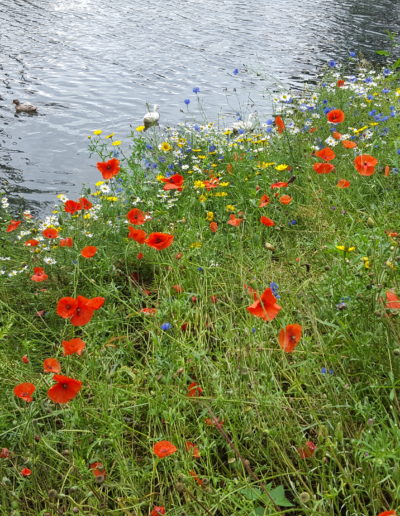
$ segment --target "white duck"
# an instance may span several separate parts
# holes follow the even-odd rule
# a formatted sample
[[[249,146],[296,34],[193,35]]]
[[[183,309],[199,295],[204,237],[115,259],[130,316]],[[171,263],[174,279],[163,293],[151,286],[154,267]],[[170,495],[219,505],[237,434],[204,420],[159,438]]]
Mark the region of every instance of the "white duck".
[[[32,113],[36,113],[37,111],[37,107],[33,105],[28,103],[22,104],[18,99],[14,99],[13,102],[14,105],[15,103],[15,108],[17,113],[21,112]]]
[[[232,129],[233,133],[237,134],[240,131],[250,131],[254,129],[257,123],[258,119],[258,113],[255,111],[248,116],[248,120],[246,121],[241,120],[234,123],[233,122]]]
[[[151,111],[145,114],[143,119],[143,123],[145,127],[144,131],[145,130],[155,125],[158,125],[158,120],[159,122],[160,115],[158,111],[159,107],[156,103],[153,107],[153,111]]]

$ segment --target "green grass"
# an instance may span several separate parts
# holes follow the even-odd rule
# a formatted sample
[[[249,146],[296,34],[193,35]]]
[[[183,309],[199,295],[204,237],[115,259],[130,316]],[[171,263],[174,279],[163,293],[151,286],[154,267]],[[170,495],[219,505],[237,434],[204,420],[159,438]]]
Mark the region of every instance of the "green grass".
[[[264,126],[240,136],[205,125],[200,131],[181,125],[164,133],[153,127],[145,136],[133,129],[130,141],[113,147],[115,139],[93,134],[89,146],[95,161],[107,161],[118,148],[121,170],[117,176],[86,195],[96,206],[71,216],[61,202],[51,221],[44,222],[8,213],[6,200],[2,211],[0,298],[0,370],[1,384],[0,447],[10,449],[10,457],[0,459],[0,513],[18,515],[70,514],[149,515],[155,506],[165,506],[167,516],[372,515],[400,507],[399,352],[398,310],[385,308],[386,291],[399,292],[399,199],[399,116],[389,108],[399,109],[400,90],[396,90],[396,76],[361,70],[355,81],[331,72],[313,98],[294,98],[292,103],[278,106],[287,129],[281,134]],[[318,175],[311,166],[319,160],[312,154],[332,133],[323,110],[328,106],[343,110],[347,119],[334,128],[358,144],[353,150],[333,143],[335,172]],[[105,297],[105,302],[87,325],[76,327],[56,314],[57,301],[64,296]],[[59,358],[63,374],[83,382],[80,393],[67,404],[56,404],[47,397],[53,375],[43,372],[44,358]],[[128,239],[127,212],[135,206],[152,217],[137,229],[174,234],[174,244],[160,251]],[[273,282],[278,285],[282,309],[273,321],[265,322],[245,310],[254,300],[246,285],[261,293]],[[303,325],[303,337],[293,353],[285,353],[278,344],[278,331],[293,322]],[[183,191],[164,191],[157,174],[166,175],[169,165],[184,178]],[[373,176],[361,176],[352,161],[362,153],[379,159]],[[50,224],[59,229],[61,238],[73,237],[74,247],[63,247],[41,236],[42,229]],[[63,356],[61,342],[79,336],[87,343],[82,355]],[[37,386],[31,404],[14,396],[13,388],[24,381]],[[162,439],[172,442],[179,451],[159,460],[151,450]],[[34,267],[43,266],[49,278],[39,284],[30,280]],[[86,245],[98,246],[98,253],[88,260],[79,255]],[[207,190],[203,183],[213,175],[226,185]],[[308,440],[318,447],[312,457],[300,458]],[[202,389],[201,396],[188,397],[188,386],[195,381]],[[95,477],[89,465],[101,461],[106,475]],[[24,221],[14,232],[5,232],[11,218]],[[200,459],[184,448],[187,441],[199,446]],[[227,224],[230,213],[244,220],[237,228]],[[284,189],[271,189],[272,183],[296,178]],[[350,188],[337,189],[336,182],[343,177],[351,182]],[[263,214],[277,223],[269,228],[259,222]],[[267,207],[258,207],[262,193],[272,198]],[[25,240],[38,237],[38,247],[24,247]],[[289,206],[278,202],[283,193],[293,197]],[[389,117],[376,122],[371,109]],[[141,313],[142,308],[157,308],[155,316]],[[211,218],[219,224],[216,234],[209,230]],[[336,87],[337,78],[347,79],[345,88]],[[169,142],[171,150],[158,150],[162,141]],[[25,466],[33,472],[26,478],[19,473]],[[364,82],[365,75],[373,76],[373,83]],[[350,252],[336,246],[356,247]],[[216,418],[222,425],[206,424]]]

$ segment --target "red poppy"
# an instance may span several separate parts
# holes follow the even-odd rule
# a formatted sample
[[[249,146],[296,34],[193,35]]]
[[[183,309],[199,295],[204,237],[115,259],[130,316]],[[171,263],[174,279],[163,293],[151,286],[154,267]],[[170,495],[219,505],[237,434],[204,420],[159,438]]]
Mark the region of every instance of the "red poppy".
[[[268,287],[263,293],[260,298],[257,294],[254,295],[255,301],[251,306],[247,307],[247,311],[260,318],[266,321],[272,321],[278,314],[281,308],[276,302],[277,300],[273,294],[272,289]]]
[[[339,109],[334,109],[336,110],[332,110],[327,113],[327,121],[335,124],[343,122],[345,119],[345,115],[343,111]]]
[[[21,475],[25,477],[30,476],[32,472],[29,468],[23,468],[20,472]]]
[[[145,244],[158,250],[162,250],[168,247],[173,243],[174,237],[174,235],[156,232],[155,233],[151,233],[144,242]]]
[[[332,137],[336,139],[336,140],[340,140],[342,136],[342,134],[336,131],[335,130],[332,134]]]
[[[22,361],[22,362],[26,364],[30,362],[28,357],[29,356],[25,355],[24,356],[23,355],[21,359]]]
[[[80,390],[82,386],[82,382],[59,374],[55,374],[52,379],[58,383],[49,389],[47,394],[50,399],[56,403],[66,403],[76,397]]]
[[[154,444],[153,448],[153,452],[160,458],[163,458],[173,454],[177,451],[177,448],[171,442],[164,440],[158,442]]]
[[[187,391],[187,396],[192,397],[199,397],[202,395],[203,391],[203,389],[195,382],[193,382],[188,386]]]
[[[145,314],[154,315],[157,311],[157,309],[155,308],[144,308],[140,310],[140,312]]]
[[[270,198],[267,196],[269,195],[263,194],[259,201],[259,207],[264,207],[268,205],[270,201]]]
[[[89,465],[89,467],[95,477],[106,477],[106,472],[103,463],[99,462],[94,462]]]
[[[11,232],[17,229],[21,223],[22,221],[11,220],[6,230],[6,232]]]
[[[390,173],[390,169],[391,170],[389,166],[387,164],[384,169],[384,175],[385,177],[389,177]]]
[[[90,258],[94,256],[97,252],[97,247],[95,246],[87,246],[82,249],[80,254],[84,257],[86,258]]]
[[[279,198],[279,202],[282,204],[287,205],[291,203],[292,199],[292,197],[288,195],[283,195]]]
[[[357,156],[353,162],[356,169],[360,175],[367,176],[373,175],[375,171],[375,165],[379,162],[376,158],[370,155],[363,155]]]
[[[182,293],[184,290],[182,286],[177,284],[170,287],[173,289],[178,293]]]
[[[137,255],[137,259],[140,260],[144,258],[144,254],[142,253],[138,253]]]
[[[98,162],[96,166],[97,166],[97,169],[101,172],[103,179],[109,179],[115,176],[119,173],[120,169],[120,163],[118,159],[114,158],[113,158],[106,162]]]
[[[290,184],[287,182],[277,182],[273,184],[270,187],[271,189],[278,188],[286,187]]]
[[[157,516],[164,515],[166,514],[166,510],[164,506],[155,506],[151,512],[150,511],[150,516]]]
[[[127,217],[131,224],[136,225],[141,225],[145,223],[146,219],[146,214],[139,209],[138,208],[134,208],[128,212]]]
[[[315,156],[316,156],[326,161],[328,161],[333,160],[336,156],[333,150],[328,147],[324,147],[326,148],[321,149],[316,152],[315,151]]]
[[[93,206],[93,204],[87,199],[85,197],[81,197],[79,200],[79,203],[81,207],[81,209],[86,210],[88,210],[92,208]]]
[[[235,227],[239,226],[243,220],[244,219],[237,218],[234,214],[230,214],[229,219],[227,222],[227,224],[228,224]]]
[[[63,354],[64,356],[71,355],[75,353],[80,356],[85,348],[86,344],[81,338],[74,338],[68,341],[62,341],[63,350]]]
[[[128,238],[132,239],[141,244],[143,244],[146,238],[146,232],[140,229],[137,229],[131,226],[128,226],[129,231]]]
[[[345,85],[345,81],[341,79],[340,78],[337,82],[337,87],[339,87],[339,88],[344,86]]]
[[[395,510],[387,510],[389,511],[385,511],[378,514],[378,516],[397,516],[397,514]]]
[[[62,238],[59,242],[59,245],[62,247],[72,247],[73,245],[73,239],[71,237],[67,237],[63,239]]]
[[[309,458],[313,456],[317,448],[317,446],[311,441],[307,441],[304,447],[300,448],[297,450],[299,454],[300,458],[305,459],[305,458]]]
[[[389,309],[400,309],[400,300],[397,296],[393,291],[387,291],[386,294],[387,303],[386,303],[385,307]]]
[[[209,191],[210,189],[217,188],[219,185],[219,179],[215,177],[213,177],[209,180],[204,181],[204,185],[206,189],[207,190]]]
[[[35,392],[36,388],[34,384],[28,382],[26,383],[21,383],[14,387],[13,391],[16,396],[26,401],[27,402],[32,402],[32,394]]]
[[[165,183],[166,183],[163,188],[163,190],[167,190],[166,191],[175,189],[179,191],[182,191],[182,187],[184,182],[184,177],[179,174],[175,174],[167,178],[162,178],[161,181]]]
[[[27,241],[26,241],[24,245],[27,246],[34,247],[38,245],[39,243],[39,241],[35,239],[31,239]]]
[[[56,229],[52,228],[46,228],[46,229],[42,231],[42,235],[46,238],[52,239],[58,237],[58,232]]]
[[[78,306],[78,304],[77,300],[71,297],[64,297],[59,300],[57,304],[57,308],[56,310],[57,314],[63,318],[70,318],[75,312]]]
[[[209,227],[211,231],[211,232],[216,233],[218,229],[218,224],[215,222],[211,222],[209,225]]]
[[[31,276],[31,280],[36,282],[40,282],[44,281],[48,279],[48,275],[47,275],[42,267],[35,267],[34,270],[34,274]]]
[[[187,441],[186,443],[185,441],[185,447],[187,451],[191,451],[194,458],[200,458],[200,452],[198,446],[193,443]]]
[[[271,219],[265,216],[261,216],[260,221],[263,225],[268,226],[275,226],[275,222]]]
[[[11,456],[11,454],[10,450],[6,448],[2,448],[1,450],[0,448],[0,458],[10,458]]]
[[[81,210],[81,206],[80,203],[72,200],[69,200],[65,202],[64,206],[65,212],[72,214],[73,214],[76,212]]]
[[[350,186],[350,182],[348,180],[344,179],[340,179],[336,185],[337,187],[342,189],[347,188]]]
[[[210,301],[214,304],[216,304],[218,301],[218,297],[214,295],[212,296],[210,296]]]
[[[283,133],[285,129],[285,125],[283,120],[279,115],[275,117],[275,124],[277,128],[279,133]]]
[[[97,297],[90,299],[78,295],[76,299],[69,297],[62,298],[58,301],[57,308],[57,314],[65,319],[70,318],[71,322],[74,326],[82,326],[88,323],[91,319],[93,317],[94,311],[102,307],[105,300],[103,297]]]
[[[327,163],[314,163],[313,165],[313,169],[319,174],[326,174],[331,172],[335,169],[334,165]]]
[[[343,140],[341,143],[343,147],[348,148],[353,148],[357,147],[357,143],[353,141],[349,140]]]
[[[61,366],[58,360],[54,358],[48,358],[44,360],[43,364],[44,372],[56,373],[60,373],[61,371]]]
[[[300,341],[302,334],[302,326],[298,324],[291,324],[287,325],[285,329],[281,329],[279,333],[279,343],[284,352],[292,352]]]
[[[199,477],[194,470],[190,470],[192,471],[189,471],[189,475],[191,475],[198,485],[203,485],[204,483],[205,482],[201,479]]]

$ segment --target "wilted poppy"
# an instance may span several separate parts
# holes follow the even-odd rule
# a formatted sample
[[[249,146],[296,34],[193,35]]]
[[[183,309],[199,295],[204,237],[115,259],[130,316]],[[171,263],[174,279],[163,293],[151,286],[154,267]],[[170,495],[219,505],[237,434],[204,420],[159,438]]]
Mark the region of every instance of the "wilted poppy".
[[[97,247],[95,246],[87,246],[82,249],[80,254],[84,257],[86,258],[90,258],[94,256],[97,252]]]
[[[261,216],[260,221],[263,225],[268,226],[275,226],[275,222],[271,219],[265,216]]]
[[[279,202],[282,204],[287,205],[291,203],[292,199],[292,197],[288,195],[283,195],[279,198]]]
[[[20,472],[21,475],[25,477],[30,476],[32,472],[29,468],[23,468]]]
[[[136,225],[141,225],[145,223],[146,219],[146,214],[139,209],[138,208],[134,208],[128,212],[127,217],[131,224]]]
[[[48,391],[48,397],[53,401],[57,403],[65,403],[73,399],[79,392],[82,386],[82,382],[59,374],[55,374],[52,379],[57,382],[56,385],[52,386]]]
[[[98,162],[96,166],[97,166],[97,169],[101,172],[103,179],[109,179],[115,176],[119,173],[120,169],[120,163],[118,159],[114,158],[113,158],[105,162]]]
[[[279,115],[275,117],[275,124],[277,128],[279,133],[283,133],[285,129],[285,125],[283,120]]]
[[[313,169],[319,174],[326,174],[331,172],[335,169],[334,165],[327,163],[314,163],[313,165]]]
[[[59,242],[59,245],[62,247],[72,247],[73,245],[73,239],[71,237],[67,237],[63,239],[62,238]]]
[[[80,203],[72,200],[69,200],[65,202],[64,207],[65,212],[72,214],[73,214],[76,212],[81,210],[81,206]]]
[[[350,182],[348,180],[344,179],[340,179],[337,183],[336,185],[337,187],[342,189],[346,188],[350,186]]]
[[[218,231],[218,226],[217,222],[211,222],[209,225],[209,227],[211,231],[211,232],[216,233],[217,229]]]
[[[385,307],[389,309],[400,309],[400,300],[397,296],[393,291],[387,291],[386,294],[387,303],[386,303]]]
[[[259,201],[259,207],[264,207],[268,205],[270,201],[270,198],[267,196],[269,195],[263,194]]]
[[[345,115],[343,111],[339,109],[334,109],[336,110],[332,110],[327,113],[327,121],[335,124],[343,122],[345,119]]]
[[[212,418],[207,418],[203,421],[209,426],[213,426],[219,429],[221,429],[222,428],[224,424],[224,420],[219,420],[218,418],[214,417]]]
[[[103,463],[99,462],[94,462],[89,465],[89,467],[95,477],[106,477],[106,472]]]
[[[183,184],[184,182],[184,177],[179,174],[175,174],[167,178],[162,178],[161,181],[165,183],[166,183],[162,189],[166,191],[175,189],[179,191],[182,191]]]
[[[203,389],[195,382],[193,382],[188,386],[187,391],[187,395],[190,397],[199,397],[202,395],[203,391]]]
[[[298,324],[291,324],[286,326],[286,328],[280,330],[278,339],[281,347],[285,352],[292,352],[300,341],[302,334],[302,326]]]
[[[156,232],[155,233],[151,233],[144,242],[145,244],[158,250],[162,250],[168,247],[173,243],[174,237],[174,235]]]
[[[191,452],[194,458],[200,458],[200,452],[198,446],[191,442],[187,442],[189,441],[185,442],[185,447],[187,451]]]
[[[46,228],[42,231],[42,235],[46,238],[53,239],[58,237],[58,232],[56,229],[52,228]]]
[[[165,440],[158,442],[154,444],[153,448],[153,452],[160,458],[163,458],[173,454],[177,451],[177,447],[170,442]]]
[[[373,175],[375,171],[375,165],[379,162],[376,158],[370,155],[363,155],[357,156],[353,162],[356,169],[360,175],[367,176]]]
[[[37,246],[39,243],[39,241],[35,239],[31,239],[27,241],[26,241],[24,245],[26,246],[33,247]]]
[[[128,226],[129,231],[128,238],[132,239],[141,244],[143,244],[147,236],[145,231],[140,229],[137,229],[131,226]]]
[[[302,457],[303,459],[312,457],[316,451],[317,447],[312,441],[307,441],[304,447],[300,448],[297,450],[301,459]]]
[[[182,286],[177,284],[170,287],[173,289],[178,293],[182,293],[184,290]]]
[[[271,189],[278,188],[286,187],[290,184],[287,182],[277,182],[273,184],[270,187]]]
[[[247,307],[247,311],[260,318],[266,321],[272,321],[277,315],[282,308],[276,302],[277,300],[273,294],[272,290],[269,286],[263,293],[260,298],[257,294],[254,294],[255,302],[251,306]]]
[[[62,341],[63,351],[63,355],[65,356],[73,354],[81,355],[83,351],[85,348],[86,343],[80,338],[74,338],[67,341]]]
[[[356,142],[349,140],[343,140],[341,143],[343,147],[348,148],[353,148],[357,147],[357,146]]]
[[[25,383],[21,383],[14,387],[13,391],[16,396],[22,399],[27,402],[32,402],[32,394],[35,392],[36,388],[34,384],[27,382]]]
[[[139,311],[142,313],[150,315],[154,315],[157,311],[157,309],[155,308],[143,308]]]
[[[188,472],[196,482],[199,485],[203,485],[204,483],[205,482],[201,479],[199,477],[195,471],[193,470],[192,470]]]
[[[11,453],[9,449],[7,448],[4,448],[0,449],[0,458],[9,458],[11,457]]]
[[[157,516],[164,515],[166,514],[166,510],[164,506],[155,506],[150,513],[150,516]]]
[[[237,218],[234,214],[230,214],[229,219],[227,222],[227,224],[228,224],[235,227],[239,226],[243,220],[244,219]]]
[[[44,360],[43,365],[44,372],[56,373],[60,373],[61,371],[61,366],[58,360],[54,358],[48,358]]]
[[[315,156],[316,156],[326,161],[328,161],[333,160],[336,156],[333,150],[328,147],[326,147],[324,148],[319,150],[315,152]]]
[[[48,279],[48,275],[47,275],[42,267],[35,267],[34,270],[34,274],[31,276],[31,280],[36,282],[40,282],[44,281]]]

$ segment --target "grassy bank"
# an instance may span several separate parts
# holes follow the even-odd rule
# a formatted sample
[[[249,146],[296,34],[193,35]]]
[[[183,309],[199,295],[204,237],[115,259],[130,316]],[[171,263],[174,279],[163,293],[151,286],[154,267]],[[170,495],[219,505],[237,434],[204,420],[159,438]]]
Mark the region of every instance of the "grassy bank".
[[[276,105],[277,115],[249,130],[218,129],[214,125],[182,126],[169,130],[134,128],[129,143],[97,130],[90,138],[90,149],[99,170],[99,184],[73,201],[60,197],[57,209],[44,220],[9,213],[6,198],[2,200],[0,283],[0,375],[2,379],[0,429],[0,514],[42,515],[46,514],[197,515],[373,515],[400,508],[398,364],[399,360],[399,190],[400,146],[398,113],[400,94],[394,73],[369,70],[345,71],[333,66],[314,92],[282,99]]]

